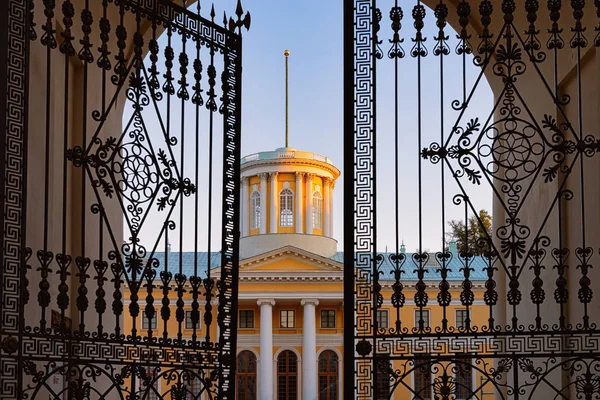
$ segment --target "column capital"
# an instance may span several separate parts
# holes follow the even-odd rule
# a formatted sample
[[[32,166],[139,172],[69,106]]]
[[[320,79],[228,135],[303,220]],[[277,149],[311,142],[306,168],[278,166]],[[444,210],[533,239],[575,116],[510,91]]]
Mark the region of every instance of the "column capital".
[[[268,172],[269,176],[273,178],[273,177],[277,177],[279,173],[280,172],[269,172],[269,174]]]
[[[331,179],[330,184],[330,189],[333,190],[335,186],[336,182],[335,180]]]
[[[295,174],[295,176],[297,180],[300,179],[300,180],[303,179],[303,178],[305,174],[304,172],[300,172],[296,171]]]
[[[322,177],[323,185],[324,187],[329,186],[331,185],[332,179],[328,177]]]
[[[305,177],[308,179],[312,179],[311,180],[317,175],[315,173],[305,173]]]
[[[261,181],[266,181],[268,178],[269,174],[267,173],[262,173],[258,174],[258,175]]]
[[[248,186],[249,184],[249,177],[242,177],[241,180],[242,185],[244,186]]]
[[[264,305],[262,304],[274,306],[276,303],[274,299],[258,299],[257,301],[257,305],[260,306]]]
[[[319,302],[319,300],[317,299],[302,299],[301,302],[301,306],[310,305],[318,306]]]

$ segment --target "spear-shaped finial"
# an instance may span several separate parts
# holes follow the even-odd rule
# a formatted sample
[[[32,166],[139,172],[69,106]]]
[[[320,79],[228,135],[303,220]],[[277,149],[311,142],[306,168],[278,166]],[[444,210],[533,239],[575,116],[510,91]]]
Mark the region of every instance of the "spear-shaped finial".
[[[234,33],[236,28],[238,29],[238,33],[241,34],[241,27],[245,27],[248,31],[250,26],[251,20],[250,14],[248,11],[244,16],[244,11],[241,4],[241,0],[238,0],[236,10],[237,21],[235,21],[230,16],[229,23],[229,30]]]
[[[288,61],[290,53],[287,49],[284,51],[285,61],[286,78],[285,83],[286,90],[285,105],[285,117],[286,121],[285,130],[285,147],[288,148],[289,132],[289,78],[288,80],[289,74]]]

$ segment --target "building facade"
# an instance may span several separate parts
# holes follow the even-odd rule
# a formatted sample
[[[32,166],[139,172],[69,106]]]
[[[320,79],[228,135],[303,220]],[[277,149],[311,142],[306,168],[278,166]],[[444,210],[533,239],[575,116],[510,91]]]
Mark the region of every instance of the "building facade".
[[[338,251],[332,228],[333,206],[333,189],[340,172],[327,157],[290,148],[282,148],[274,151],[258,153],[242,158],[242,236],[240,242],[240,275],[239,280],[236,390],[238,399],[300,399],[343,400],[343,334],[345,325],[343,318],[343,252]],[[451,243],[449,250],[453,257],[448,266],[450,271],[446,279],[451,300],[448,307],[443,309],[434,298],[424,308],[415,305],[417,266],[402,245],[404,289],[401,307],[392,305],[395,264],[391,253],[381,253],[380,280],[383,301],[377,315],[378,330],[411,332],[415,334],[436,330],[435,321],[444,321],[459,332],[470,326],[486,326],[485,313],[477,310],[485,306],[483,299],[487,274],[484,259],[476,257],[469,262],[474,300],[471,308],[464,307],[460,301],[464,278],[464,260],[459,257],[455,245]],[[170,252],[165,260],[165,253],[154,253],[160,265],[167,265],[177,275],[181,259],[182,273],[188,278],[181,291],[173,283],[170,305],[174,317],[165,322],[160,315],[153,321],[141,314],[141,330],[156,330],[155,336],[166,333],[171,337],[202,338],[209,342],[218,337],[217,324],[211,323],[219,302],[213,299],[208,309],[201,300],[191,298],[191,278],[196,268],[203,271],[210,262],[217,281],[220,253],[186,253]],[[394,386],[394,369],[404,365],[400,362],[381,368],[377,382],[381,395],[392,399],[433,398],[435,375],[415,362],[411,387]],[[469,393],[480,377],[471,367],[454,371],[458,400],[461,393]],[[434,256],[426,265],[425,285],[432,287],[440,285],[439,266]],[[134,319],[125,316],[125,332],[133,330]],[[427,358],[426,348],[415,348],[414,353]],[[184,314],[176,317],[180,298]],[[190,383],[190,397],[199,390]],[[156,393],[163,393],[163,389],[157,386]],[[196,317],[191,317],[195,309],[198,313]]]

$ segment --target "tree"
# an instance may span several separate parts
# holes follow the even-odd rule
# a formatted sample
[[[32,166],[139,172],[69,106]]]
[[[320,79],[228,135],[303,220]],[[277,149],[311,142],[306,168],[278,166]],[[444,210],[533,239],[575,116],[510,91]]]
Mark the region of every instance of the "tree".
[[[456,241],[458,252],[464,254],[468,251],[476,255],[481,255],[490,249],[485,239],[492,237],[492,217],[487,211],[483,209],[479,211],[479,218],[474,215],[469,218],[468,223],[468,230],[465,229],[465,221],[461,220],[452,220],[449,222],[450,232],[447,234],[450,240]],[[482,246],[479,244],[485,244]]]

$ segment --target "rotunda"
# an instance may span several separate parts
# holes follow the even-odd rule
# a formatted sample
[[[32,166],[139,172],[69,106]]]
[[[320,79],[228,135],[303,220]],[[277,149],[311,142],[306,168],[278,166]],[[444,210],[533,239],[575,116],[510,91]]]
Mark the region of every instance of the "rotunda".
[[[247,258],[289,245],[310,251],[327,258],[333,257],[337,250],[337,242],[333,237],[333,191],[340,172],[329,158],[316,153],[300,151],[291,147],[283,147],[275,150],[251,154],[241,159],[242,192],[241,197],[241,224],[240,257]]]

